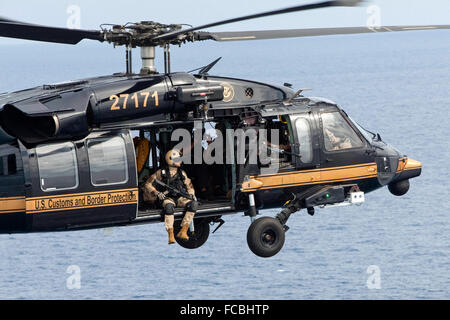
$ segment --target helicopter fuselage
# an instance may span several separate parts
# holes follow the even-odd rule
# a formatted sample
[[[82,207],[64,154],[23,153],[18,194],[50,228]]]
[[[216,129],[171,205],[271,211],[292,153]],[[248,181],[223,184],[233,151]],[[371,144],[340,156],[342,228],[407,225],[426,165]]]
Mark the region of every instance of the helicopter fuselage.
[[[305,194],[305,206],[327,206],[347,201],[350,193],[355,191],[367,193],[387,185],[394,191],[399,181],[402,194],[405,181],[421,174],[421,164],[404,156],[376,135],[371,136],[350,119],[336,104],[325,99],[297,97],[292,89],[245,80],[181,73],[162,75],[143,76],[135,75],[115,75],[40,87],[0,96],[0,116],[3,132],[0,136],[0,231],[6,233],[81,229],[120,225],[128,225],[161,221],[161,210],[143,203],[139,188],[146,175],[137,172],[136,151],[133,136],[147,137],[150,142],[149,156],[146,161],[147,175],[163,163],[159,155],[173,146],[169,135],[177,128],[193,129],[196,123],[224,123],[228,130],[241,129],[244,134],[266,128],[281,130],[280,136],[289,146],[289,152],[284,151],[275,172],[269,170],[268,166],[231,163],[218,166],[229,196],[201,202],[197,218],[215,222],[222,215],[267,208],[279,208],[294,195]],[[341,149],[332,148],[327,142],[328,125],[344,135],[336,139],[351,144]],[[334,196],[331,191],[328,199],[318,197],[323,188],[341,188],[341,194]],[[182,218],[183,212],[179,209],[176,214],[177,219]],[[202,169],[209,170],[204,163]]]

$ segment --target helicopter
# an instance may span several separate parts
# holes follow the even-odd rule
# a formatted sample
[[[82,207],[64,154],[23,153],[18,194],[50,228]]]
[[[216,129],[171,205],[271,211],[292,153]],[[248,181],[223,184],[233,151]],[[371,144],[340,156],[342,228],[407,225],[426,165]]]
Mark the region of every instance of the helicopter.
[[[50,232],[137,225],[162,222],[162,209],[143,200],[142,188],[149,176],[165,164],[164,154],[176,145],[172,135],[179,129],[201,137],[196,145],[201,145],[207,125],[225,137],[220,143],[226,147],[228,160],[224,163],[187,165],[194,176],[192,180],[197,193],[201,176],[213,174],[219,193],[202,197],[194,220],[189,229],[189,240],[176,240],[183,248],[193,249],[201,247],[208,240],[211,226],[218,225],[213,233],[224,224],[223,216],[244,212],[251,220],[247,235],[247,244],[253,253],[261,257],[273,257],[283,248],[288,218],[258,216],[261,209],[283,208],[295,202],[298,210],[305,209],[312,216],[315,208],[362,204],[366,194],[386,186],[393,195],[402,196],[410,189],[410,179],[420,176],[423,164],[408,157],[354,121],[334,102],[324,98],[304,97],[303,89],[295,91],[289,83],[279,86],[256,81],[209,75],[210,71],[220,59],[192,72],[171,72],[170,46],[202,41],[240,41],[332,35],[443,29],[450,29],[450,25],[361,27],[215,32],[203,31],[207,28],[268,16],[331,7],[352,7],[361,4],[359,0],[320,1],[186,28],[182,25],[144,21],[122,25],[101,25],[100,30],[67,29],[26,23],[0,17],[0,36],[21,39],[75,45],[84,39],[103,42],[125,47],[125,71],[111,75],[45,85],[15,92],[0,94],[0,233]],[[260,140],[275,160],[275,169],[260,161],[248,162],[251,146],[260,145]],[[140,48],[142,66],[138,74],[132,71],[132,48]],[[155,67],[155,50],[158,46],[164,49],[164,73],[159,73]],[[242,161],[237,161],[239,153],[235,137],[244,136]],[[184,211],[178,207],[174,213],[178,230]],[[263,129],[273,133],[264,138]]]

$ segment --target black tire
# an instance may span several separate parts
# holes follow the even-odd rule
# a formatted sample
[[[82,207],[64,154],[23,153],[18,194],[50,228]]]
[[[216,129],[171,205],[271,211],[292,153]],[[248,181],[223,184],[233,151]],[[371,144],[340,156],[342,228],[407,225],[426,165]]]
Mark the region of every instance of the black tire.
[[[407,193],[410,187],[410,184],[408,179],[404,180],[396,182],[389,184],[388,188],[391,193],[396,196],[402,196]]]
[[[252,223],[248,230],[247,237],[247,242],[250,249],[254,254],[260,257],[271,257],[277,254],[282,248],[284,244],[285,240],[285,232],[283,227],[277,219],[270,217],[263,217],[258,219]]]
[[[195,249],[200,247],[206,242],[209,237],[210,231],[210,227],[209,222],[202,219],[194,219],[194,231],[193,235],[189,230],[188,232],[189,240],[184,240],[176,237],[181,228],[181,224],[180,226],[181,221],[177,223],[175,223],[174,227],[175,239],[178,244],[183,247],[189,249]]]

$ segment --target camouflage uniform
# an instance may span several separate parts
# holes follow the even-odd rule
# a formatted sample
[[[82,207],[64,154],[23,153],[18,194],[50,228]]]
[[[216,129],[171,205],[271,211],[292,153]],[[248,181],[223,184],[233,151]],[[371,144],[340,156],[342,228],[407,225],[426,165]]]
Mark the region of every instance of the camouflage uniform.
[[[164,190],[161,188],[155,186],[154,181],[158,180],[176,189],[191,194],[195,200],[195,191],[191,181],[183,170],[177,166],[172,164],[169,156],[169,167],[165,169],[159,169],[148,179],[144,186],[144,201],[157,202],[163,209],[165,227],[169,234],[169,244],[174,242],[171,236],[171,231],[173,234],[174,216],[174,211],[175,207],[182,207],[187,210],[181,223],[181,232],[176,236],[185,240],[189,239],[186,232],[190,224],[193,220],[198,205],[196,201],[181,196],[181,197],[169,190]],[[170,150],[168,154],[174,151]]]

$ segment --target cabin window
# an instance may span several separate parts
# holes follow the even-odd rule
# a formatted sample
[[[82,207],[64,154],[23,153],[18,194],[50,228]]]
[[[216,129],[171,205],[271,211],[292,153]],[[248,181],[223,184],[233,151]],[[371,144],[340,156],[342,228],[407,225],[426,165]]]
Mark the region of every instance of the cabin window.
[[[299,153],[301,157],[300,160],[303,163],[311,163],[313,159],[313,151],[312,144],[311,129],[309,121],[303,117],[298,117],[295,121],[295,125],[297,132],[299,147]]]
[[[90,139],[87,141],[89,160],[91,179],[91,183],[95,186],[102,186],[107,185],[122,184],[128,182],[128,167],[126,155],[125,140],[121,137]]]
[[[36,151],[39,171],[41,189],[47,192],[61,190],[74,189],[78,187],[79,180],[78,179],[78,171],[76,153],[73,143],[63,143],[59,144],[55,144],[36,147]]]
[[[16,156],[15,154],[11,154],[9,155],[0,157],[0,176],[16,175],[17,171],[17,167]]]
[[[332,151],[349,149],[354,148],[362,147],[363,145],[362,141],[356,133],[348,123],[342,116],[339,112],[331,112],[321,114],[322,120],[324,140],[324,144],[326,151]]]
[[[7,173],[9,175],[13,175],[17,173],[17,167],[16,156],[15,154],[11,154],[6,157],[7,159],[7,166],[8,164]]]

